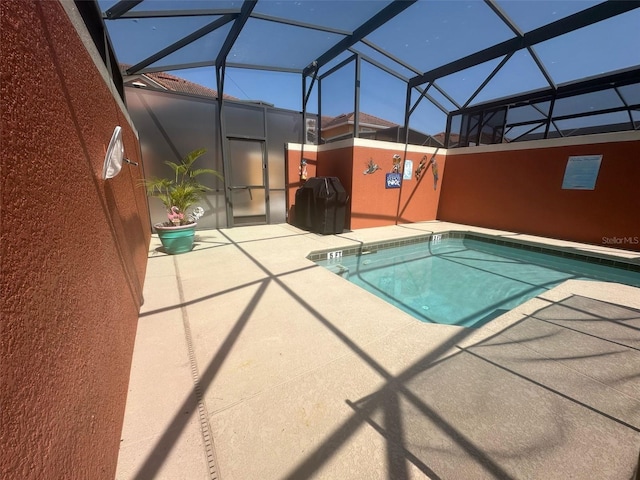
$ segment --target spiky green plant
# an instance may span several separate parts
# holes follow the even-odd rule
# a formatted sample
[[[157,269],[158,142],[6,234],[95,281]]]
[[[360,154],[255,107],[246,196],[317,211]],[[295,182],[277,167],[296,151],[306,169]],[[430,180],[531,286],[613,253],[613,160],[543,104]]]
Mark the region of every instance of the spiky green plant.
[[[143,180],[143,184],[146,189],[148,196],[159,198],[164,204],[170,219],[180,217],[180,226],[193,223],[189,216],[188,209],[204,197],[207,191],[212,190],[198,181],[198,177],[204,174],[212,174],[222,179],[220,173],[215,170],[206,168],[194,169],[192,164],[205,153],[207,149],[201,148],[188,153],[179,163],[168,161],[163,162],[174,171],[174,178],[153,178]],[[171,221],[165,223],[171,226]]]

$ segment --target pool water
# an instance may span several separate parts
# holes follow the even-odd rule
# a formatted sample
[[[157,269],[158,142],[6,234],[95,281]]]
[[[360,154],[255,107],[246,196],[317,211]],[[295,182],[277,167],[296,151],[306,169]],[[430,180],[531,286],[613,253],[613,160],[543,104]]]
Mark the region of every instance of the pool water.
[[[479,327],[507,311],[569,279],[592,279],[640,286],[640,273],[635,271],[497,244],[471,238],[445,238],[436,243],[426,242],[379,250],[374,253],[346,256],[335,259],[316,261],[321,265],[408,313],[421,321],[470,327]]]

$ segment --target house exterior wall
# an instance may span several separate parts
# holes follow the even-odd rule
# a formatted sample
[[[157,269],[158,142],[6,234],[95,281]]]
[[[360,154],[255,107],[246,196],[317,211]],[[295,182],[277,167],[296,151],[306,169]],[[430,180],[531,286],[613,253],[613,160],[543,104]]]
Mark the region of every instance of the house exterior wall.
[[[287,219],[287,223],[295,224],[295,210],[294,208],[296,191],[302,186],[304,182],[301,178],[299,169],[301,158],[305,158],[307,161],[306,170],[308,178],[317,176],[317,147],[312,145],[288,144],[285,150],[286,191]]]
[[[410,146],[405,158],[413,160],[414,173],[423,155],[429,160],[434,154],[438,163],[439,181],[434,190],[432,170],[427,167],[420,181],[413,179],[403,181],[402,189],[384,189],[384,174],[391,171],[393,154],[404,156],[404,145],[358,139],[350,139],[317,147],[316,176],[338,176],[350,196],[345,227],[354,229],[438,219],[446,221],[625,249],[640,251],[640,196],[637,191],[640,180],[640,163],[637,158],[640,147],[640,132],[631,131],[560,139],[445,150]],[[603,155],[595,190],[575,190],[561,189],[568,157],[585,155]],[[373,174],[362,175],[370,159],[382,168]],[[295,213],[294,196],[290,192],[288,206]],[[290,182],[292,163],[289,167]]]
[[[328,149],[321,147],[318,152],[317,177],[337,177],[344,188],[350,197],[346,205],[345,220],[345,229],[351,229],[351,207],[352,201],[350,192],[354,191],[353,188],[353,158],[354,150],[351,139],[342,142],[338,142],[336,145],[346,145],[345,147]]]
[[[640,184],[640,163],[637,156],[640,151],[640,132],[624,132],[546,141],[525,142],[514,144],[449,150],[447,156],[447,171],[444,179],[437,219],[448,221],[632,250],[640,250],[640,196],[637,189]],[[568,156],[603,155],[595,190],[562,190],[563,180]]]
[[[1,212],[1,283],[0,388],[2,399],[0,477],[4,479],[114,479],[128,383],[129,373],[150,239],[147,204],[143,189],[137,187],[143,168],[126,165],[116,178],[103,182],[101,175],[106,148],[116,125],[122,126],[126,156],[140,163],[138,140],[122,103],[114,95],[115,87],[105,81],[106,70],[86,40],[89,36],[78,16],[72,16],[73,2],[7,0],[0,3],[0,24],[2,51],[0,95],[2,99]]]
[[[330,127],[323,129],[321,134],[321,138],[328,140],[333,138],[339,136],[347,134],[353,134],[354,128],[353,124],[342,124],[334,127]]]
[[[439,179],[443,176],[445,168],[445,155],[436,155],[436,150],[431,148],[409,146],[405,156],[403,144],[393,144],[385,142],[377,142],[379,146],[355,146],[353,154],[352,188],[354,192],[361,192],[353,196],[351,203],[351,228],[361,228],[435,220],[437,211],[441,185],[440,180],[435,187],[430,167],[424,169],[419,180],[415,176],[415,171],[421,159],[426,155],[426,163],[435,155],[438,166]],[[413,172],[410,179],[403,179],[401,188],[385,188],[385,175],[393,171],[393,154],[398,154],[404,159],[412,160]],[[374,173],[366,175],[363,173],[371,159],[381,168]],[[404,163],[400,162],[401,174]]]
[[[347,139],[335,143],[314,147],[317,160],[313,170],[309,169],[307,176],[338,177],[350,197],[347,207],[345,229],[355,229],[432,220],[436,219],[441,183],[434,189],[431,169],[425,169],[419,182],[415,177],[415,171],[422,157],[426,156],[428,162],[434,155],[438,163],[440,180],[443,176],[445,165],[445,156],[434,149],[429,147],[409,146],[405,157],[413,161],[413,174],[410,180],[404,180],[401,189],[386,189],[384,176],[392,170],[394,153],[404,157],[404,144],[358,139]],[[295,156],[296,149],[289,148],[289,170],[290,191],[287,204],[292,212],[291,220],[295,214],[295,191],[301,184],[297,175],[297,164],[300,155]],[[381,168],[374,173],[365,175],[365,171],[370,159]]]

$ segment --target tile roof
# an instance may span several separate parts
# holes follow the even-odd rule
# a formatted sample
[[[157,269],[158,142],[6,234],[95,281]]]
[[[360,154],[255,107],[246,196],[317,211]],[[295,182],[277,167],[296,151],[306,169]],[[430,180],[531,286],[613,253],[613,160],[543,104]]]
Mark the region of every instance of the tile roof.
[[[214,98],[218,98],[218,92],[215,90],[165,72],[150,73],[137,74],[129,77],[146,77],[163,88],[167,90],[180,93],[184,93]],[[222,98],[232,100],[239,100],[235,97],[225,94]],[[126,83],[136,83],[127,80],[127,76],[123,74]],[[125,70],[128,66],[123,64],[121,69]]]
[[[398,124],[383,119],[360,111],[360,116],[359,120],[360,124],[365,124],[374,125],[382,127],[391,127],[398,126]],[[348,123],[353,123],[354,119],[354,112],[343,114],[328,120],[324,115],[322,128],[325,129]]]

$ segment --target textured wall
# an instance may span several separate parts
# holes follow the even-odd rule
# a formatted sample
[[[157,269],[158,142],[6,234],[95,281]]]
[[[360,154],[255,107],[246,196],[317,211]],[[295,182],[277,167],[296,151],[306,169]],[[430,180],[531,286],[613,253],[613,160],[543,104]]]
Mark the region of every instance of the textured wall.
[[[640,184],[640,163],[638,159],[640,141],[621,141],[631,135],[640,138],[638,133],[628,132],[624,134],[611,134],[600,136],[598,140],[609,139],[607,143],[596,143],[588,137],[567,140],[574,142],[580,139],[584,144],[525,149],[520,145],[484,152],[468,149],[466,154],[451,154],[447,156],[447,173],[444,179],[438,214],[438,219],[442,220],[633,250],[640,250],[640,196],[637,189]],[[568,156],[603,155],[595,190],[562,190],[562,185]],[[620,239],[619,243],[608,244],[606,239]]]
[[[346,227],[353,229],[435,219],[633,250],[640,251],[640,196],[637,191],[640,180],[640,163],[638,159],[640,136],[638,132],[619,133],[508,145],[480,147],[439,152],[436,157],[439,169],[439,183],[434,191],[432,169],[426,169],[421,180],[404,181],[402,191],[384,188],[384,173],[391,171],[393,153],[403,154],[404,144],[392,151],[389,143],[354,140],[319,146],[317,150],[317,164],[310,173],[317,170],[317,176],[338,176],[351,197]],[[595,190],[565,190],[561,189],[568,156],[603,155]],[[296,184],[299,152],[290,151],[288,168],[290,192],[289,205],[294,203],[291,186]],[[361,174],[370,158],[382,169],[370,175]],[[415,171],[423,153],[408,151],[406,158],[413,160]],[[431,159],[433,149],[425,154]]]
[[[352,182],[353,178],[353,163],[354,147],[350,146],[334,149],[320,146],[317,156],[317,163],[316,176],[321,177],[337,177],[350,197],[347,203],[345,215],[345,229],[358,228],[353,226],[351,218],[351,208],[353,201],[357,196],[358,192],[353,190]],[[349,144],[354,141],[350,139],[343,142]]]
[[[285,164],[287,207],[288,215],[287,222],[291,224],[295,224],[295,194],[297,189],[301,187],[303,183],[300,178],[299,170],[301,155],[308,160],[307,169],[308,178],[316,177],[317,159],[316,147],[305,145],[303,152],[300,144],[290,144],[285,151]]]
[[[394,153],[404,158],[404,144],[396,144],[358,139],[348,139],[334,144],[322,145],[308,152],[303,156],[314,159],[308,167],[308,177],[325,176],[338,177],[350,196],[345,222],[345,229],[355,229],[432,220],[436,218],[441,185],[446,159],[443,154],[436,154],[440,180],[434,190],[431,169],[425,169],[419,182],[415,177],[415,172],[422,157],[426,155],[428,162],[437,151],[431,148],[410,146],[405,158],[413,160],[413,173],[411,180],[404,181],[401,189],[385,189],[385,174],[392,171]],[[300,151],[295,149],[289,149],[287,159],[288,203],[290,210],[289,223],[295,223],[295,191],[300,185],[298,170]],[[366,175],[362,174],[371,160],[381,168],[374,173]]]
[[[432,158],[433,152],[422,151],[418,152],[410,150],[404,155],[404,145],[400,144],[396,150],[359,146],[354,147],[352,164],[351,187],[354,193],[351,202],[351,228],[355,229],[432,220],[436,219],[441,184],[440,180],[434,190],[431,167],[424,169],[420,180],[416,180],[415,171],[422,157],[426,155],[427,162]],[[393,170],[393,154],[398,154],[404,159],[413,160],[413,174],[410,180],[403,180],[401,189],[385,189],[385,175]],[[437,155],[439,178],[442,179],[445,166],[445,159],[443,155]],[[371,159],[381,168],[373,174],[363,174]],[[405,163],[401,162],[401,172]]]
[[[2,399],[0,477],[4,479],[110,479],[114,476],[149,239],[147,203],[143,191],[136,186],[142,169],[126,166],[117,178],[104,182],[100,178],[106,147],[116,124],[123,126],[126,155],[134,161],[140,161],[136,137],[60,3],[52,1],[3,0],[0,4],[2,58],[0,92],[2,100],[1,211],[1,282],[0,383]]]

